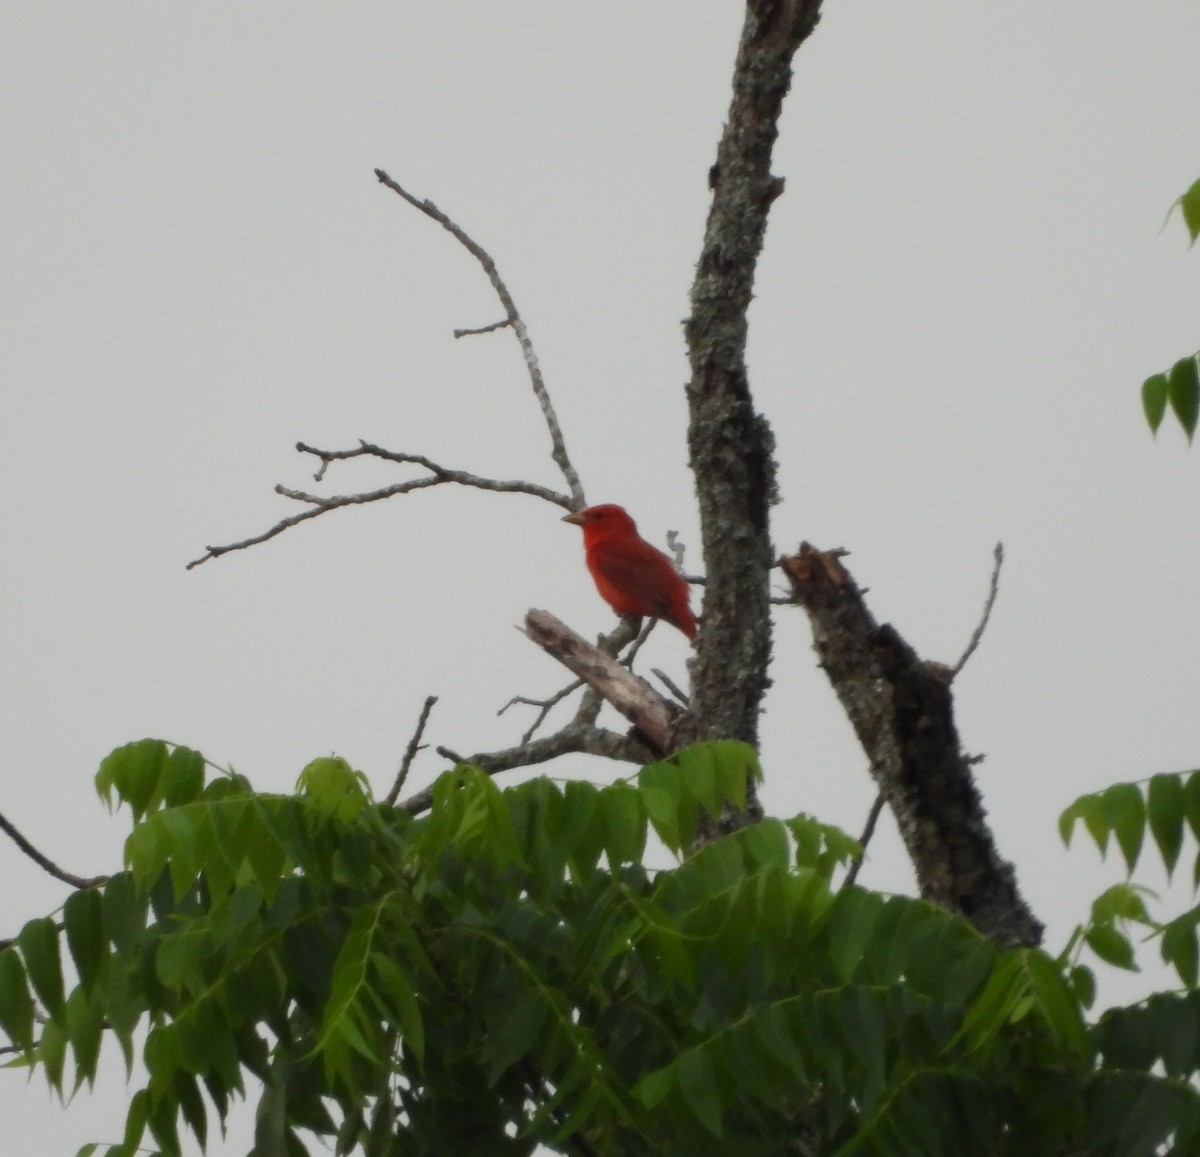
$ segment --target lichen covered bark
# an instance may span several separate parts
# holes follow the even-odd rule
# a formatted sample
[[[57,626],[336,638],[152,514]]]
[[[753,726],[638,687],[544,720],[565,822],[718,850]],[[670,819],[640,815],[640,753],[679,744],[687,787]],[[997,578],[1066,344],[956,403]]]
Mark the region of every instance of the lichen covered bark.
[[[753,407],[746,366],[747,315],[758,257],[762,247],[770,205],[784,185],[769,169],[783,100],[790,86],[792,55],[817,24],[820,0],[750,0],[736,64],[731,107],[710,177],[713,198],[691,297],[692,313],[685,327],[692,375],[688,384],[690,461],[696,480],[706,574],[703,624],[693,668],[693,738],[733,737],[756,743],[761,700],[768,686],[771,640],[768,577],[772,561],[768,511],[775,495],[774,443],[768,423]]]

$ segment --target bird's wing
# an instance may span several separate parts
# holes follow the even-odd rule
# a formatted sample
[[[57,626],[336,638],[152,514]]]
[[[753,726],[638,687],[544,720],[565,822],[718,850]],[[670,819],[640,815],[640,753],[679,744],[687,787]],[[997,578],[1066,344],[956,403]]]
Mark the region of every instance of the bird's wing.
[[[675,574],[667,556],[641,539],[630,542],[598,543],[589,554],[588,559],[592,572],[598,583],[610,589],[602,592],[611,605],[621,613],[635,613],[669,618],[672,612],[672,580]]]

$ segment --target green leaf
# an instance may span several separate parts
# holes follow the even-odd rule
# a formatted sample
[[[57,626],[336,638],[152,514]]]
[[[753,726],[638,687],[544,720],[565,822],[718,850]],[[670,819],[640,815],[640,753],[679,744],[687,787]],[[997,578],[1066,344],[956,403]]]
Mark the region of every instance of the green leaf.
[[[716,818],[720,818],[725,800],[718,781],[715,753],[711,744],[703,743],[687,747],[673,754],[670,759],[679,769],[681,782],[692,797],[697,800],[707,814]]]
[[[829,936],[829,956],[838,976],[846,983],[852,978],[863,960],[865,949],[883,912],[885,900],[877,894],[852,886],[839,892],[830,911]]]
[[[104,901],[97,887],[74,892],[64,904],[64,924],[69,950],[83,988],[90,993],[95,984],[107,954],[108,945],[105,935],[103,913]]]
[[[497,1028],[488,1034],[487,1047],[490,1058],[488,1082],[491,1087],[512,1066],[531,1052],[545,1024],[548,1011],[546,997],[536,989],[526,989],[518,996]]]
[[[57,928],[51,919],[39,918],[28,922],[20,932],[17,941],[31,983],[36,994],[52,1017],[56,1017],[62,1012],[64,1004],[64,989]]]
[[[602,790],[599,795],[599,802],[604,821],[604,845],[611,869],[615,870],[623,863],[640,863],[644,851],[647,827],[647,818],[642,794],[630,784],[618,782]]]
[[[1196,429],[1198,416],[1200,416],[1200,372],[1195,354],[1178,360],[1168,373],[1168,399],[1172,409],[1184,430],[1190,444]]]
[[[127,1114],[123,1145],[131,1154],[137,1150],[142,1139],[148,1119],[150,1104],[148,1090],[142,1089],[136,1092],[131,1099]]]
[[[681,856],[693,840],[699,815],[699,802],[687,783],[680,767],[672,761],[666,760],[643,767],[638,776],[638,788],[647,814],[659,837],[671,852]]]
[[[159,784],[167,765],[168,757],[167,745],[160,740],[144,739],[116,749],[102,762],[95,780],[97,791],[111,808],[111,793],[115,788],[119,800],[129,804],[135,820],[139,819],[151,808],[159,791]]]
[[[76,1072],[75,1088],[77,1089],[86,1081],[90,1086],[94,1084],[101,1043],[104,1020],[102,1007],[92,1004],[83,988],[76,988],[68,999],[66,1007],[66,1033],[73,1052]]]
[[[1179,199],[1180,210],[1193,245],[1200,236],[1200,180],[1196,180]]]
[[[148,908],[148,899],[137,890],[132,873],[122,872],[111,877],[104,885],[103,900],[103,921],[109,937],[118,952],[125,953],[131,949],[145,928]]]
[[[41,1035],[36,1046],[35,1059],[41,1066],[50,1087],[61,1094],[63,1087],[63,1074],[67,1045],[66,1033],[60,1021],[48,1020],[41,1026]]]
[[[174,893],[177,902],[184,896],[194,883],[200,867],[198,828],[191,809],[178,808],[161,812],[150,821],[164,838]]]
[[[33,1003],[28,989],[25,970],[17,951],[10,947],[0,953],[0,1026],[14,1045],[23,1051],[32,1047]]]
[[[372,954],[371,962],[379,978],[381,986],[400,1028],[404,1040],[419,1062],[423,1061],[425,1042],[424,1028],[416,995],[408,978],[403,971],[389,956],[377,952]]]
[[[1168,398],[1168,382],[1166,374],[1158,373],[1149,377],[1144,381],[1141,392],[1143,409],[1148,424],[1153,434],[1157,434],[1164,416]]]
[[[572,779],[563,786],[562,824],[563,836],[568,848],[568,859],[573,879],[577,882],[587,882],[595,872],[604,844],[604,821],[598,804],[599,794],[593,785]]]
[[[1104,819],[1115,834],[1129,873],[1133,872],[1139,856],[1145,832],[1146,814],[1142,793],[1135,783],[1114,784],[1101,795],[1101,811]]]
[[[675,1065],[677,1081],[684,1098],[694,1115],[709,1132],[720,1139],[723,1135],[720,1088],[713,1065],[704,1049],[693,1048],[684,1052],[678,1059]]]
[[[1111,925],[1099,925],[1089,929],[1085,934],[1084,938],[1089,947],[1104,961],[1115,967],[1130,971],[1139,971],[1135,960],[1133,947],[1129,939]]]
[[[1096,996],[1096,986],[1095,975],[1091,969],[1081,964],[1070,969],[1069,981],[1080,1004],[1085,1008],[1090,1009],[1094,1003]]]
[[[308,798],[321,813],[342,823],[349,823],[370,800],[370,785],[363,774],[354,770],[345,759],[335,756],[314,759],[301,772],[297,782],[297,790]]]
[[[1076,820],[1082,820],[1088,832],[1101,854],[1102,858],[1106,856],[1110,827],[1102,811],[1103,794],[1090,793],[1079,797],[1061,814],[1059,822],[1060,835],[1065,845],[1069,847]]]
[[[169,755],[162,779],[162,797],[167,806],[174,807],[193,802],[199,795],[204,785],[205,763],[201,754],[185,747],[176,747]]]
[[[644,1106],[648,1109],[654,1109],[660,1104],[669,1092],[673,1082],[673,1066],[668,1065],[648,1073],[639,1079],[635,1088],[635,1094]]]
[[[1164,961],[1175,968],[1183,984],[1191,989],[1196,987],[1198,975],[1198,946],[1196,924],[1198,913],[1195,909],[1190,913],[1170,922],[1164,929],[1161,945],[1161,953]]]
[[[1059,1044],[1069,1052],[1073,1060],[1082,1061],[1088,1056],[1089,1044],[1087,1032],[1080,1009],[1065,978],[1047,955],[1037,949],[1023,950],[1026,969],[1038,1011],[1044,1023],[1050,1028]]]
[[[1154,897],[1154,893],[1141,886],[1123,882],[1112,886],[1104,891],[1092,904],[1092,923],[1097,924],[1110,924],[1120,920],[1132,921],[1149,927],[1153,925],[1143,897],[1147,895]]]
[[[1184,787],[1180,776],[1173,774],[1155,774],[1150,780],[1148,792],[1148,808],[1150,828],[1163,860],[1170,878],[1176,865],[1182,845],[1184,824],[1186,811]]]

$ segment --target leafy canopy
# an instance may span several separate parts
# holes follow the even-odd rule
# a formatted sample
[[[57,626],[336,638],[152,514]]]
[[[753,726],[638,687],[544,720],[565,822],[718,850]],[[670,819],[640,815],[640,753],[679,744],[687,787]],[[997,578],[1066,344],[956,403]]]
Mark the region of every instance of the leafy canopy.
[[[101,797],[133,815],[123,872],[73,895],[54,918],[31,920],[0,956],[0,1026],[16,1048],[16,1066],[38,1066],[59,1092],[94,1080],[103,1032],[114,1034],[137,1081],[121,1143],[82,1151],[130,1157],[149,1134],[161,1154],[179,1153],[181,1129],[205,1144],[250,1076],[261,1083],[254,1157],[302,1154],[322,1136],[341,1154],[530,1154],[538,1144],[569,1153],[896,1155],[1068,1153],[1143,1156],[1172,1136],[1182,1153],[1200,1146],[1200,998],[1196,991],[1195,911],[1158,930],[1186,988],[1087,1022],[1094,983],[1078,956],[1084,946],[1121,965],[1126,923],[1150,921],[1132,884],[1108,896],[1059,960],[1033,949],[1001,949],[957,917],[922,901],[832,885],[859,848],[850,837],[807,816],[765,820],[687,854],[701,813],[739,806],[758,767],[753,749],[733,741],[694,746],[606,788],[542,778],[502,790],[481,769],[460,765],[436,781],[432,809],[421,818],[373,801],[367,781],[339,758],[319,758],[302,771],[295,795],[256,793],[241,775],[210,774],[199,753],[148,739],[114,750],[96,776]],[[1170,868],[1177,862],[1185,828],[1200,830],[1197,775],[1126,785],[1078,801],[1063,817],[1064,836],[1081,820],[1103,849],[1114,834],[1132,870],[1147,826]]]

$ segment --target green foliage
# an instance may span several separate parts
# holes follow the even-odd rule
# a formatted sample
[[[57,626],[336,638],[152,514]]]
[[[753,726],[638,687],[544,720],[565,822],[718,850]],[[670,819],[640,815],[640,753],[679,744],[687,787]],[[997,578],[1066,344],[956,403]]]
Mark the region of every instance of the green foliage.
[[[1200,416],[1200,354],[1190,354],[1176,361],[1169,371],[1152,375],[1145,380],[1142,387],[1142,402],[1144,414],[1153,434],[1157,434],[1169,405],[1191,444]],[[1175,203],[1179,208],[1190,238],[1190,243],[1194,245],[1200,233],[1200,180],[1196,180]]]
[[[1081,796],[1062,813],[1059,823],[1061,836],[1068,845],[1077,824],[1082,823],[1103,857],[1114,836],[1130,878],[1138,865],[1148,834],[1170,879],[1184,851],[1186,833],[1197,846],[1192,866],[1192,888],[1200,887],[1200,770],[1180,773],[1159,773],[1142,782],[1115,784],[1103,791]],[[1077,930],[1066,954],[1085,944],[1105,963],[1122,969],[1137,970],[1133,933],[1147,940],[1158,940],[1162,960],[1175,969],[1183,986],[1196,987],[1200,952],[1197,925],[1200,921],[1200,904],[1164,923],[1151,917],[1145,898],[1156,898],[1148,889],[1126,882],[1110,888],[1094,902],[1089,922]]]
[[[432,809],[421,819],[374,801],[364,777],[332,756],[307,765],[293,795],[256,794],[240,776],[208,778],[197,753],[146,740],[110,754],[96,779],[103,797],[134,815],[122,873],[70,897],[59,920],[32,920],[0,958],[0,1025],[26,1065],[38,1065],[58,1091],[93,1080],[101,1035],[111,1031],[133,1066],[135,1036],[145,1041],[123,1142],[105,1151],[126,1157],[151,1140],[163,1154],[178,1153],[183,1130],[204,1142],[252,1077],[260,1089],[254,1155],[305,1153],[321,1137],[339,1154],[531,1154],[537,1145],[572,1153],[889,1155],[1068,1153],[1142,1157],[1172,1135],[1181,1147],[1200,1141],[1200,1005],[1191,992],[1085,1021],[1090,972],[1032,949],[1001,950],[958,918],[923,901],[834,886],[859,847],[846,834],[806,816],[760,822],[689,853],[700,815],[739,806],[758,767],[753,750],[737,742],[694,746],[608,787],[537,779],[503,790],[479,768],[459,765],[435,782]],[[1172,865],[1179,856],[1191,784],[1163,782],[1077,800],[1076,813],[1103,848],[1112,834],[1132,866],[1146,829]],[[1126,884],[1096,901],[1088,943],[1146,916],[1140,892]],[[651,827],[676,862],[653,871],[644,862]]]
[[[1189,234],[1191,243],[1194,244],[1200,234],[1200,180],[1196,180],[1179,199],[1177,203],[1179,205],[1184,222]]]
[[[1168,404],[1191,443],[1200,415],[1200,373],[1196,355],[1192,354],[1178,360],[1168,372],[1152,375],[1143,383],[1142,392],[1143,409],[1148,423],[1153,433],[1157,434]]]

